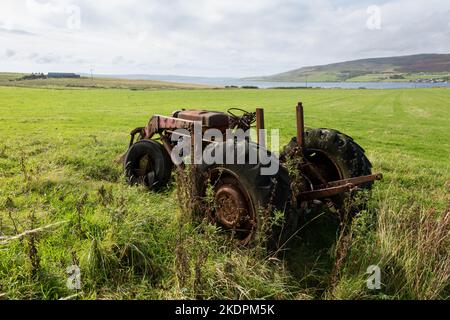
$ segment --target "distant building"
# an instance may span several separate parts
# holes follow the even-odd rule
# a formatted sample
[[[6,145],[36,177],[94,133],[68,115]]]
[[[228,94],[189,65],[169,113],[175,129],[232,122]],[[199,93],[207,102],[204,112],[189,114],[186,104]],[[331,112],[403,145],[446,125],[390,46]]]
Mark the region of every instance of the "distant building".
[[[47,76],[49,78],[80,78],[80,75],[78,75],[74,73],[51,73],[49,72]]]

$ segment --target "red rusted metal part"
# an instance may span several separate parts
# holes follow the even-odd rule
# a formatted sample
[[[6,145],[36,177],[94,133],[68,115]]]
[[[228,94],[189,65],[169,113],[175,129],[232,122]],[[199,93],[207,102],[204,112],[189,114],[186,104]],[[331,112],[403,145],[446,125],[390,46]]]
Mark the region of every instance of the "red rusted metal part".
[[[358,185],[378,180],[382,180],[383,177],[381,173],[375,173],[375,174],[344,179],[336,181],[328,182],[326,186],[320,186],[323,187],[335,187],[350,183],[354,185]]]
[[[256,209],[253,205],[247,189],[239,182],[239,176],[227,169],[221,168],[215,168],[208,172],[207,180],[214,185],[214,205],[210,213],[213,220],[223,226],[226,231],[231,232],[232,236],[241,245],[247,245],[254,237],[258,222]]]
[[[265,136],[263,132],[261,130],[265,129],[264,116],[264,109],[260,108],[257,108],[256,111],[256,118],[257,138],[257,142],[260,146],[265,147]]]
[[[129,147],[131,147],[134,142],[135,135],[139,132],[142,138],[144,135],[144,127],[139,127],[137,128],[136,128],[130,132],[130,140]]]
[[[354,184],[348,183],[347,184],[339,186],[322,189],[314,190],[300,193],[300,200],[305,201],[323,198],[334,196],[339,194],[344,193],[354,188]]]
[[[352,189],[358,185],[382,179],[382,174],[380,173],[370,175],[357,177],[346,179],[330,182],[328,182],[326,187],[322,186],[321,185],[320,189],[308,191],[300,193],[300,200],[311,200],[329,197],[344,193]]]
[[[230,184],[226,184],[218,188],[215,195],[216,205],[216,217],[221,224],[230,229],[236,229],[240,227],[240,222],[248,216],[248,211],[247,209],[248,205],[244,195],[241,192],[238,187]]]
[[[177,113],[176,116],[177,118],[182,119],[194,121],[200,121],[203,126],[210,128],[229,128],[229,115],[225,114],[227,113],[210,111],[200,110],[184,110]]]
[[[299,146],[303,148],[304,144],[304,114],[302,102],[299,102],[296,108],[296,112],[297,132],[297,142]]]
[[[163,146],[171,158],[172,162],[172,163],[176,164],[177,167],[179,169],[184,169],[185,167],[184,163],[182,162],[179,164],[177,164],[176,163],[176,161],[174,161],[172,152],[173,150],[170,139],[166,136],[162,136],[161,139],[162,144],[163,142]]]
[[[192,157],[194,157],[194,145],[195,135],[194,133],[195,121],[170,117],[155,115],[150,119],[148,124],[145,128],[145,139],[150,139],[157,133],[162,134],[166,130],[186,129],[190,132],[192,145],[191,152]],[[169,146],[171,146],[169,141],[162,137],[163,144],[166,149],[172,158],[171,150],[172,149],[168,150]]]
[[[193,131],[195,122],[190,120],[181,119],[170,117],[156,115],[151,118],[149,122],[145,128],[145,139],[151,139],[155,133],[160,133],[164,130],[169,129],[175,130],[176,129],[185,129]]]

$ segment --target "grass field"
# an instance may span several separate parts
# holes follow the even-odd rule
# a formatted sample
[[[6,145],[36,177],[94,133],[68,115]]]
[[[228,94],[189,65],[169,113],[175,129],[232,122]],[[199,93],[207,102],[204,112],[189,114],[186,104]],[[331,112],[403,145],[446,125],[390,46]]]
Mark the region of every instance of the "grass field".
[[[449,238],[450,212],[450,89],[378,90],[186,90],[140,91],[112,89],[95,89],[85,90],[0,87],[0,299],[57,299],[65,297],[84,299],[254,298],[293,299],[448,299],[450,295],[450,242]],[[175,185],[160,194],[146,192],[141,188],[129,187],[124,183],[121,166],[114,161],[126,150],[131,129],[144,125],[153,113],[168,114],[177,108],[204,108],[216,110],[239,107],[251,110],[258,106],[264,106],[267,127],[281,129],[283,146],[295,133],[294,107],[300,98],[305,104],[305,123],[311,127],[335,128],[350,135],[364,148],[376,171],[383,172],[385,179],[376,183],[368,209],[360,214],[346,234],[338,233],[335,219],[328,213],[311,220],[303,227],[283,260],[269,259],[261,247],[241,248],[234,246],[214,227],[205,223],[193,224],[178,208]],[[383,273],[381,290],[368,290],[366,269],[371,265],[378,265]],[[77,264],[81,270],[81,290],[68,290],[66,267]],[[16,240],[2,241],[6,237],[39,227],[63,221],[68,222]]]
[[[13,73],[0,73],[0,86],[36,88],[45,88],[54,89],[67,88],[71,89],[75,88],[82,89],[119,89],[142,90],[182,89],[203,89],[212,88],[212,86],[204,85],[180,83],[149,80],[134,80],[110,78],[90,78],[86,77],[76,78],[53,78],[43,79],[25,80],[21,79],[25,74]]]

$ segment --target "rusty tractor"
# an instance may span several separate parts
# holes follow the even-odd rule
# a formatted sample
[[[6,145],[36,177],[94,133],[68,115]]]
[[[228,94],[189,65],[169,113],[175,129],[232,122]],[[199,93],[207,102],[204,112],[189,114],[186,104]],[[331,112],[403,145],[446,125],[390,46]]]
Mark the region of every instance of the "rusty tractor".
[[[147,125],[132,130],[129,147],[124,159],[124,169],[127,182],[132,185],[141,184],[152,190],[161,190],[169,183],[174,167],[185,172],[186,163],[175,159],[177,155],[190,159],[192,176],[191,193],[193,202],[197,201],[201,204],[210,203],[207,211],[203,205],[196,206],[198,213],[205,215],[224,230],[229,231],[240,244],[245,245],[251,243],[269,217],[281,212],[285,220],[280,224],[274,223],[269,229],[271,246],[278,248],[286,244],[293,236],[298,229],[305,214],[315,207],[326,205],[336,212],[343,212],[345,200],[356,196],[360,190],[370,190],[374,181],[382,178],[381,173],[372,174],[371,165],[362,148],[350,137],[334,129],[305,129],[302,103],[298,103],[296,110],[297,134],[283,149],[279,156],[266,149],[264,135],[259,133],[264,129],[264,109],[258,108],[254,113],[235,108],[229,109],[227,113],[201,110],[187,110],[175,111],[171,116],[153,115]],[[220,152],[221,161],[210,163],[203,161],[195,163],[196,146],[211,154]],[[225,133],[250,130],[256,124],[257,142],[247,136],[243,141],[231,140]],[[213,129],[223,135],[225,139],[209,138],[194,133],[196,126],[203,132],[209,129]],[[270,175],[262,174],[263,169],[274,165],[279,169]],[[240,158],[244,161],[225,161],[231,151],[233,160]],[[208,190],[212,191],[212,200],[205,201]],[[189,146],[188,151],[178,147],[183,143]],[[257,154],[256,160],[250,161],[252,152]],[[263,155],[267,161],[262,161]]]

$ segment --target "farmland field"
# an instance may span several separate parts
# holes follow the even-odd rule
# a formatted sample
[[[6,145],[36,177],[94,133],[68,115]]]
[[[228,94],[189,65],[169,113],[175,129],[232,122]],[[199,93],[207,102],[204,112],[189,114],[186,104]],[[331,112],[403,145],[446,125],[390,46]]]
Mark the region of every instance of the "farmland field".
[[[88,77],[74,78],[53,78],[41,79],[25,80],[21,78],[27,74],[13,73],[0,73],[0,86],[34,88],[48,88],[52,89],[65,88],[76,88],[119,89],[141,90],[180,89],[205,89],[212,88],[212,86],[193,84],[180,83],[148,80],[133,80],[109,78],[92,78]]]
[[[0,299],[57,299],[65,297],[84,299],[126,299],[217,298],[310,299],[448,299],[450,295],[450,241],[448,236],[450,215],[450,89],[368,90],[162,90],[153,91],[116,89],[55,89],[0,87]],[[368,208],[356,218],[347,234],[339,233],[334,219],[328,213],[311,220],[300,232],[282,260],[268,259],[260,247],[236,248],[214,227],[205,223],[194,224],[179,210],[175,185],[161,193],[149,193],[140,188],[126,186],[120,165],[115,160],[126,150],[131,128],[145,125],[153,113],[167,114],[180,108],[201,108],[224,111],[232,106],[251,110],[258,106],[265,107],[266,127],[280,129],[282,146],[295,135],[295,106],[298,100],[304,101],[306,126],[335,128],[353,137],[366,151],[375,171],[384,173],[384,180],[376,183]],[[367,267],[378,264],[382,272],[381,290],[370,290],[366,288]],[[81,289],[68,290],[66,267],[77,265],[81,271]],[[24,231],[59,222],[66,222],[36,234],[9,241],[1,240]]]

